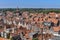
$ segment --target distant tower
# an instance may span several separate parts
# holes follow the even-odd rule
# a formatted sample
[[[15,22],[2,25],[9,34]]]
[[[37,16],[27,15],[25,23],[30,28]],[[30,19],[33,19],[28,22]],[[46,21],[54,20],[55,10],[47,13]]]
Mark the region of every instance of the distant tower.
[[[18,6],[17,4],[16,13],[20,13]]]
[[[16,11],[17,15],[23,15],[20,13],[19,6],[19,0],[17,0],[17,6]]]
[[[19,0],[17,0],[17,4],[16,13],[19,13],[19,8],[18,3],[19,5]]]
[[[19,5],[18,7],[19,1],[20,0],[17,0],[17,5],[16,12],[20,11],[19,10]]]

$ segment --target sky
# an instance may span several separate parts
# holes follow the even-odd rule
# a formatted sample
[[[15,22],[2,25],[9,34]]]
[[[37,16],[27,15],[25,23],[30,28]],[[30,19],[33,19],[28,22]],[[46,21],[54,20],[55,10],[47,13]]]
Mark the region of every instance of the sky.
[[[60,8],[60,0],[0,0],[0,8],[17,8],[17,6],[20,8]]]

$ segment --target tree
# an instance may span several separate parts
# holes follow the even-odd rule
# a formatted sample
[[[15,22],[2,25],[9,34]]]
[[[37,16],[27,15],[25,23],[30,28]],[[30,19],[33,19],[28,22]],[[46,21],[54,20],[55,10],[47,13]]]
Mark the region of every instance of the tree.
[[[38,40],[38,38],[34,38],[31,40]]]

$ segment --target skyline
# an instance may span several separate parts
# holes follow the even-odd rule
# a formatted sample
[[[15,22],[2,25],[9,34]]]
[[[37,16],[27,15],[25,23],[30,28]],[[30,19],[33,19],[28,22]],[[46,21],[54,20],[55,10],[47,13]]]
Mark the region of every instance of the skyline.
[[[20,8],[60,8],[60,0],[0,0],[0,8],[17,8],[17,6]]]

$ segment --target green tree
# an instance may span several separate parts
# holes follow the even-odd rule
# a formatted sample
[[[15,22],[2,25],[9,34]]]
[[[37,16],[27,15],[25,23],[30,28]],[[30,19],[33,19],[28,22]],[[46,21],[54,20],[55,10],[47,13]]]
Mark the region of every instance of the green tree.
[[[38,38],[33,38],[33,40],[38,40]]]

